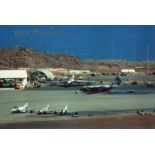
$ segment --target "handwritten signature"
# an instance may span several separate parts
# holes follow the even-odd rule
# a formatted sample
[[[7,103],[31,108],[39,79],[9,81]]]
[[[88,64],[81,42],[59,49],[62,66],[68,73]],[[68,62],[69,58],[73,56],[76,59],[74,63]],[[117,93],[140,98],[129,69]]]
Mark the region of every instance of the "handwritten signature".
[[[29,35],[43,35],[41,36],[50,35],[70,35],[74,33],[70,31],[60,30],[56,30],[53,28],[51,28],[47,30],[31,29],[33,30],[15,30],[14,33],[15,36],[18,37]]]

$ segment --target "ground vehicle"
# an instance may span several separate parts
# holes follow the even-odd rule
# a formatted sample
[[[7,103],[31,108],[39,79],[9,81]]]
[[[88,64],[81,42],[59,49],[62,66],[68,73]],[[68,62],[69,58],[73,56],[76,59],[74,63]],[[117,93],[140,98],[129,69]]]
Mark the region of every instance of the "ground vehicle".
[[[24,86],[20,83],[16,83],[15,85],[15,89],[22,89],[23,87]]]

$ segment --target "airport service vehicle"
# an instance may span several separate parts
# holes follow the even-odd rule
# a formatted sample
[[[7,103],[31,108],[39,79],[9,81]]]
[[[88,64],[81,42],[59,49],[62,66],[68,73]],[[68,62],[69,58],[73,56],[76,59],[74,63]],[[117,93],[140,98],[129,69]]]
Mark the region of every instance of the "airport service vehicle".
[[[14,113],[24,113],[28,112],[28,104],[30,103],[26,103],[22,106],[18,107],[14,107],[11,111],[12,115]]]
[[[15,85],[15,89],[23,89],[23,84],[19,83],[16,83]]]

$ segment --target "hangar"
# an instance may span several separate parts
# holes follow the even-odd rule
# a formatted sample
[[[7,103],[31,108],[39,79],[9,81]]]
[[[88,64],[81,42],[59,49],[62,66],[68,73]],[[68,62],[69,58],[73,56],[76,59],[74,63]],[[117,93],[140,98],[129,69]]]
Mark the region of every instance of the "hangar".
[[[31,74],[30,77],[32,80],[42,80],[40,81],[45,80],[50,80],[54,79],[54,74],[51,72],[45,69],[40,69],[36,71]]]
[[[27,71],[25,70],[0,70],[0,87],[16,87],[17,84],[21,84],[19,85],[23,88],[25,88],[25,87],[27,84]]]

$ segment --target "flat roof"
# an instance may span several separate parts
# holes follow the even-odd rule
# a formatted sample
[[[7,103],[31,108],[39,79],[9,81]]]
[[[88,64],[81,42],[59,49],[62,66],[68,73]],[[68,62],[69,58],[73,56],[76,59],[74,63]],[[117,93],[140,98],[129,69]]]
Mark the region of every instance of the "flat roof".
[[[26,78],[27,76],[27,71],[25,70],[0,70],[0,79],[14,78]]]

